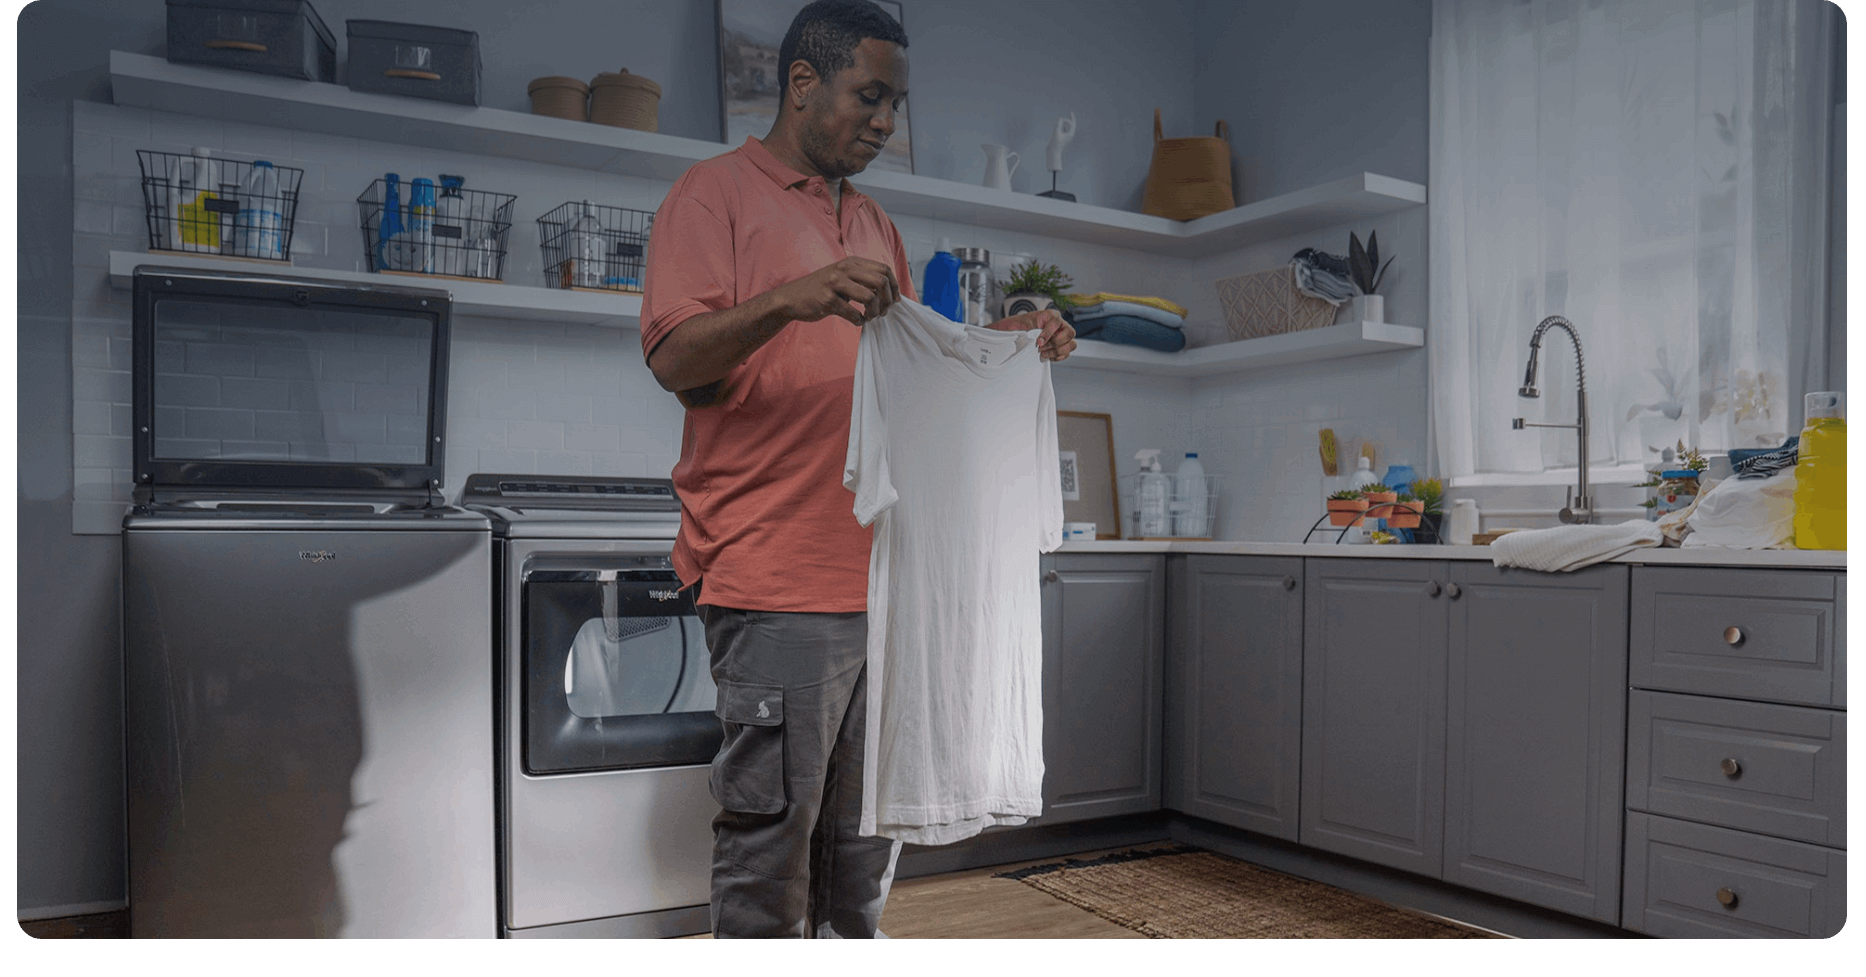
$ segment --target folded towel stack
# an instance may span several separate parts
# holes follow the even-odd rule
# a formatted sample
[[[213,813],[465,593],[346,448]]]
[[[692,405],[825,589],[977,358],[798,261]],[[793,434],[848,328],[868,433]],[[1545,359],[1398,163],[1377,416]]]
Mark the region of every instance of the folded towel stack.
[[[1139,346],[1164,352],[1175,352],[1185,347],[1183,328],[1186,309],[1168,300],[1156,297],[1118,295],[1103,292],[1090,295],[1069,295],[1064,297],[1070,304],[1063,315],[1076,329],[1078,339],[1095,339],[1107,342]]]

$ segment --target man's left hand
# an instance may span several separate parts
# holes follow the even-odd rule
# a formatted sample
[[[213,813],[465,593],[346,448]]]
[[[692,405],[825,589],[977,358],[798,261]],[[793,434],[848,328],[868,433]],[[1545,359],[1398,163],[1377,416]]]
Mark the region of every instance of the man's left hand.
[[[1039,348],[1042,358],[1048,360],[1063,360],[1076,349],[1075,330],[1056,309],[1045,309],[1016,315],[992,323],[989,328],[1008,331],[1020,331],[1040,329]]]

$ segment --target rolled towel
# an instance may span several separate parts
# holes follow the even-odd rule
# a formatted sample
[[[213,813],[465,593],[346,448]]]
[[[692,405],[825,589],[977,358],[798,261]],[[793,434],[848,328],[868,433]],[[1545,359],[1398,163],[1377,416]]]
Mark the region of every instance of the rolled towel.
[[[1662,546],[1664,536],[1658,524],[1641,519],[1607,525],[1568,525],[1544,529],[1517,531],[1499,537],[1490,544],[1494,565],[1500,567],[1519,567],[1547,572],[1566,572],[1611,559],[1639,548]]]
[[[1076,320],[1090,320],[1117,315],[1124,315],[1147,320],[1175,329],[1183,328],[1184,317],[1153,306],[1122,301],[1108,300],[1088,309],[1073,310],[1073,315]]]

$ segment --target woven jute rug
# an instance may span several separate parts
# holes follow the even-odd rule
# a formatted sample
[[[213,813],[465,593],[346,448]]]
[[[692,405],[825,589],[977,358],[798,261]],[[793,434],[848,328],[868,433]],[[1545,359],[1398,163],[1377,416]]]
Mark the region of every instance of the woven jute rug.
[[[1493,934],[1418,914],[1327,885],[1265,869],[1203,849],[1184,846],[1121,852],[1089,860],[1071,859],[1002,873],[994,877],[1018,880],[1117,924],[1153,938],[1364,938],[1381,939],[1490,938]]]

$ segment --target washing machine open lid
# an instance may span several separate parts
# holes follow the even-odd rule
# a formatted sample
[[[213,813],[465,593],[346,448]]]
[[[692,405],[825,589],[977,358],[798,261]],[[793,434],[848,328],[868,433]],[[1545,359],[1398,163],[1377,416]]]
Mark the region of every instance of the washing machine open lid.
[[[183,271],[146,266],[138,269],[133,283],[133,475],[138,503],[164,503],[174,498],[239,497],[285,493],[302,498],[391,500],[422,507],[441,505],[451,300],[447,291],[396,286],[340,286],[264,273]]]

